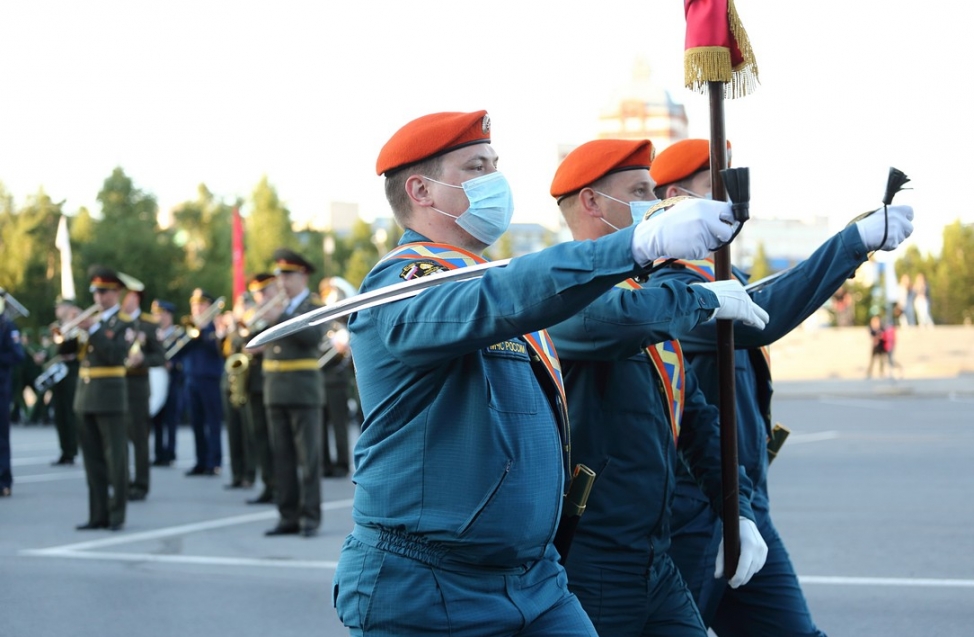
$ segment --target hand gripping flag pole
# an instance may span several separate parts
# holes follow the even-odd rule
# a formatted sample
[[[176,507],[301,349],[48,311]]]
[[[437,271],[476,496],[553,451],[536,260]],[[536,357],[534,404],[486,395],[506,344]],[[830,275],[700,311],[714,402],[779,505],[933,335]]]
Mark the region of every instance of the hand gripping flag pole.
[[[730,193],[743,199],[733,198],[735,214],[743,224],[747,217],[747,174],[729,178],[727,170],[726,135],[724,125],[724,98],[742,97],[753,92],[758,82],[758,70],[750,44],[736,11],[733,0],[684,0],[687,26],[684,59],[685,85],[691,90],[709,94],[710,114],[710,162],[713,200],[727,200],[724,180],[743,186],[743,192]],[[736,572],[740,551],[737,432],[735,398],[734,345],[733,322],[729,320],[717,320],[717,349],[720,384],[719,398],[722,468],[722,508],[724,551],[724,573],[729,578]],[[729,243],[715,253],[715,275],[718,280],[732,279]]]

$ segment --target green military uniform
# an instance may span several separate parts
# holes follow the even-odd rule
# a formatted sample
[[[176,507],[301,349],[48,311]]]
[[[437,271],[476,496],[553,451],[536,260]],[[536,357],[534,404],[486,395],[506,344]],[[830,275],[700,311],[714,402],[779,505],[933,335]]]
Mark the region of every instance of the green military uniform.
[[[226,425],[231,468],[231,481],[226,488],[249,488],[255,480],[255,453],[251,429],[248,423],[250,416],[246,403],[235,405],[231,393],[231,373],[239,375],[241,386],[240,395],[249,399],[249,361],[231,371],[228,367],[221,379],[221,389]],[[224,336],[222,350],[225,358],[229,360],[231,356],[241,354],[248,339],[242,336],[237,329]]]
[[[125,522],[128,480],[126,429],[128,402],[124,362],[134,337],[131,324],[118,315],[117,306],[101,314],[101,319],[81,348],[81,363],[74,407],[79,423],[79,438],[89,490],[89,519],[87,524],[80,525],[78,529],[101,528],[119,529]],[[93,278],[93,285],[104,281],[107,277]]]
[[[248,414],[247,424],[250,428],[249,435],[253,442],[255,465],[259,470],[263,484],[263,490],[257,497],[247,500],[248,504],[257,504],[274,503],[276,487],[271,431],[268,423],[264,395],[263,352],[253,352],[250,357],[250,364],[248,378],[248,401],[246,407]],[[275,280],[274,275],[267,273],[257,273],[248,285],[248,289],[253,293],[264,289]],[[251,323],[248,340],[253,338],[266,328],[266,323],[261,319]],[[267,297],[261,303],[272,302]]]
[[[129,482],[129,499],[142,500],[149,493],[150,481],[149,438],[150,422],[149,404],[150,398],[149,368],[162,366],[166,364],[165,350],[157,337],[156,330],[158,326],[153,317],[139,311],[133,318],[123,314],[121,318],[131,320],[139,347],[143,354],[144,360],[139,366],[127,367],[126,382],[128,397],[128,413],[127,434],[129,441],[133,444],[134,458],[134,479]]]
[[[277,502],[280,518],[277,528],[268,531],[269,535],[293,533],[314,534],[320,525],[321,438],[322,432],[321,410],[324,402],[323,383],[315,354],[323,334],[322,326],[316,326],[271,343],[264,352],[264,396],[272,434],[277,487]],[[313,269],[304,259],[288,250],[277,250],[274,255],[279,272],[309,272]],[[294,298],[277,322],[282,322],[318,307],[306,289]]]
[[[67,369],[67,375],[51,388],[52,395],[51,402],[53,406],[55,423],[58,435],[61,451],[61,457],[53,464],[74,464],[74,460],[78,452],[77,431],[78,426],[73,407],[78,381],[79,367],[78,354],[79,346],[78,339],[68,339],[56,345],[56,354]]]

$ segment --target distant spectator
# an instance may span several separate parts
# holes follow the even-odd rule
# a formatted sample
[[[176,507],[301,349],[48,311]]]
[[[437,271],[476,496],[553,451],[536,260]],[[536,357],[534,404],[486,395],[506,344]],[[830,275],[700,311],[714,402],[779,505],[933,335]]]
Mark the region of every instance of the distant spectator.
[[[879,315],[873,315],[870,319],[869,328],[871,343],[871,350],[870,361],[867,370],[867,378],[872,378],[873,364],[878,360],[880,376],[884,375],[885,364],[888,357],[886,349],[885,338],[885,329],[882,320]]]
[[[913,306],[916,316],[916,323],[921,327],[933,327],[934,323],[931,316],[930,311],[929,292],[925,277],[922,273],[918,273],[915,278],[913,286],[914,298]]]
[[[900,278],[898,288],[897,305],[901,312],[898,319],[898,323],[900,327],[911,326],[916,325],[916,315],[914,309],[915,292],[911,284],[909,274],[903,274]]]
[[[835,292],[832,298],[832,307],[835,317],[836,326],[841,327],[849,327],[854,325],[854,301],[852,296],[844,286]]]
[[[896,343],[896,328],[897,322],[895,319],[883,327],[882,340],[882,344],[886,354],[886,361],[888,364],[888,377],[893,378],[895,369],[899,369],[901,378],[904,374],[902,365],[896,362],[894,358],[894,354]],[[893,307],[894,316],[902,313],[894,302]]]

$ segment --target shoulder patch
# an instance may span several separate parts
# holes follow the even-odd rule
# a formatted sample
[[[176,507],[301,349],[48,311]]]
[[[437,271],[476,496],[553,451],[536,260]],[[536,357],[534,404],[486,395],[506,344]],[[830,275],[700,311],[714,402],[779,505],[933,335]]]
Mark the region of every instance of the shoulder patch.
[[[402,268],[399,277],[405,280],[410,280],[428,275],[440,271],[446,271],[445,267],[431,260],[412,261]]]

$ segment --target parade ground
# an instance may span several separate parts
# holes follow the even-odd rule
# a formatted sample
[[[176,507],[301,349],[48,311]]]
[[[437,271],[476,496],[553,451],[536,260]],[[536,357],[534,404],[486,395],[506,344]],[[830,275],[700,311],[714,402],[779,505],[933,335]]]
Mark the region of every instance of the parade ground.
[[[192,434],[185,426],[180,431],[177,467],[153,468],[151,491],[146,502],[130,502],[124,531],[79,531],[74,526],[87,520],[87,494],[82,466],[50,467],[58,452],[54,427],[13,427],[14,495],[0,505],[0,637],[126,636],[153,637],[243,637],[334,636],[346,634],[331,604],[332,578],[342,543],[351,526],[352,479],[324,479],[323,525],[317,538],[263,537],[278,519],[274,506],[244,504],[257,490],[225,490],[229,477],[184,477],[193,460]],[[770,471],[773,516],[793,558],[817,624],[829,635],[884,636],[970,635],[974,629],[974,511],[970,501],[974,488],[974,375],[960,375],[949,379],[788,381],[777,384],[774,417],[793,431]]]

